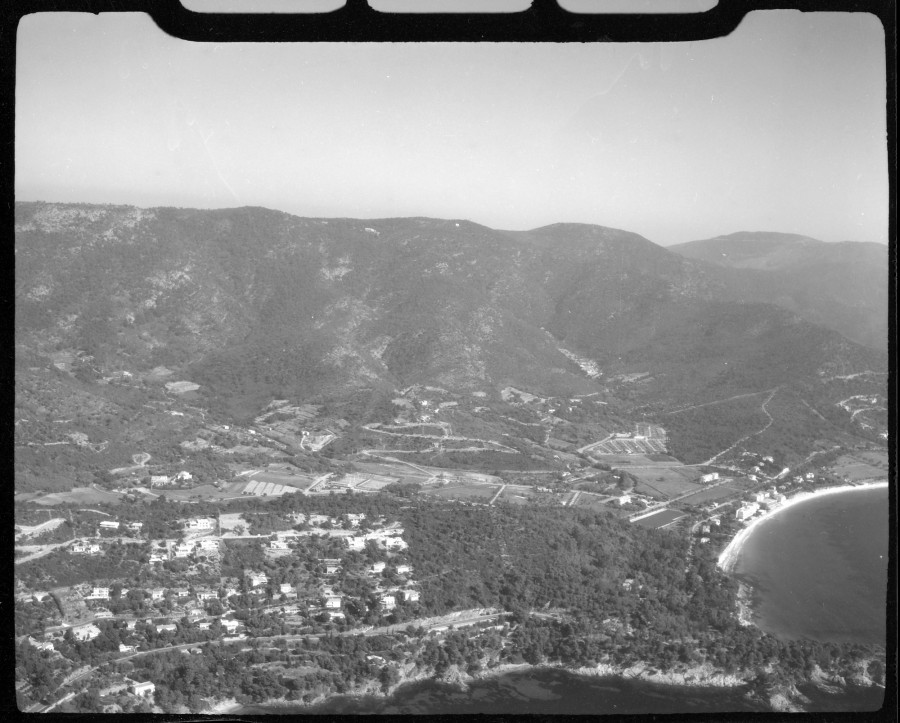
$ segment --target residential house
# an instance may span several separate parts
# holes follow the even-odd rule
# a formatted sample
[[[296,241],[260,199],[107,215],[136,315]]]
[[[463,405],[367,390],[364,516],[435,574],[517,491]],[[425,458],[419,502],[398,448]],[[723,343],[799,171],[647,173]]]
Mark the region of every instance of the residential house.
[[[119,643],[119,652],[124,653],[132,653],[136,651],[136,646],[123,644]]]
[[[212,623],[208,621],[198,622],[198,629],[202,630],[206,630],[210,629]]]
[[[132,531],[140,531],[143,526],[143,522],[131,522],[127,524],[127,528]]]
[[[396,599],[394,595],[385,594],[380,597],[381,606],[385,609],[390,610],[396,608]]]
[[[32,593],[32,598],[34,602],[40,603],[49,596],[49,593],[40,591]]]
[[[159,588],[150,590],[151,600],[163,600],[165,593],[164,589]]]
[[[708,537],[701,537],[700,539],[700,543],[702,544],[706,544],[710,542],[710,538]]]
[[[366,540],[366,536],[352,536],[345,538],[345,539],[351,551],[363,551],[365,548]]]
[[[177,631],[177,625],[173,623],[168,623],[166,624],[161,624],[156,627],[158,633],[166,631],[174,632]]]
[[[186,528],[191,531],[200,530],[212,530],[215,525],[214,520],[209,518],[193,518],[187,521]]]
[[[220,620],[221,626],[226,629],[229,633],[233,633],[240,627],[241,623],[236,620],[227,619],[225,620]]]
[[[219,550],[219,542],[217,539],[207,538],[202,538],[199,543],[200,548],[204,550]]]
[[[326,574],[329,575],[335,574],[339,572],[341,568],[341,564],[331,563],[327,563],[325,570]]]
[[[295,593],[294,589],[292,585],[288,583],[282,583],[279,587],[279,593],[283,595],[289,595]]]
[[[152,697],[155,692],[155,687],[154,683],[147,681],[149,682],[135,682],[131,687],[131,692],[135,695],[143,697]]]
[[[632,499],[631,495],[624,494],[615,498],[620,506],[626,504],[630,503]]]
[[[386,562],[380,561],[375,563],[370,566],[369,571],[374,574],[382,573],[386,566]]]
[[[279,540],[269,541],[269,550],[288,550],[289,548],[286,542]]]
[[[700,478],[700,482],[704,484],[713,482],[719,479],[719,472],[711,472],[713,473],[703,474]]]
[[[185,588],[178,588],[173,591],[174,595],[179,598],[186,598],[190,596],[189,590]]]
[[[106,587],[93,587],[90,594],[83,599],[100,600],[108,600],[110,596],[110,588]]]
[[[747,520],[759,510],[759,506],[756,502],[745,504],[736,511],[736,518],[739,520]]]
[[[255,587],[267,584],[268,580],[267,575],[260,573],[252,573],[249,577],[251,587]]]
[[[84,625],[78,626],[71,628],[72,633],[76,640],[83,641],[87,641],[92,640],[101,634],[101,630],[96,626],[91,623]]]
[[[83,554],[88,552],[88,548],[87,543],[77,542],[70,548],[71,552],[76,553]]]
[[[187,610],[187,615],[192,618],[201,617],[205,615],[205,613],[202,609],[196,608],[191,608]]]
[[[119,529],[120,523],[116,521],[105,520],[100,522],[99,526],[104,529]]]
[[[49,641],[37,641],[29,636],[27,640],[28,640],[29,644],[41,651],[47,650],[48,651],[53,651],[54,647],[53,643]]]
[[[159,486],[166,486],[172,483],[172,479],[165,475],[151,475],[150,480],[150,487]]]
[[[218,599],[218,593],[214,591],[201,591],[196,594],[198,600],[203,601],[210,600],[214,600]]]
[[[308,521],[311,526],[320,526],[325,524],[331,521],[331,518],[325,515],[315,514],[309,514]]]
[[[131,631],[135,630],[137,622],[136,620],[132,619],[126,621],[126,629],[130,631]]]
[[[410,589],[402,590],[402,594],[404,601],[409,602],[417,602],[420,598],[420,592],[416,590]]]
[[[182,558],[190,556],[193,552],[193,546],[187,543],[183,543],[175,546],[173,553],[175,558]]]
[[[175,479],[177,482],[181,482],[192,481],[192,476],[190,472],[184,471],[180,471],[175,475]]]
[[[94,617],[98,619],[105,618],[112,618],[113,616],[112,612],[107,609],[100,609],[95,611],[94,612]]]
[[[281,611],[285,614],[295,614],[299,613],[299,609],[298,605],[294,604],[295,605],[287,605],[281,608]]]
[[[332,595],[325,598],[325,607],[328,609],[339,609],[342,604],[342,600],[341,596]]]
[[[397,574],[403,575],[407,575],[411,574],[412,570],[411,566],[407,564],[401,564],[396,566],[396,570]]]
[[[156,563],[160,563],[165,561],[168,559],[166,555],[155,553],[150,555],[149,560],[150,564]]]

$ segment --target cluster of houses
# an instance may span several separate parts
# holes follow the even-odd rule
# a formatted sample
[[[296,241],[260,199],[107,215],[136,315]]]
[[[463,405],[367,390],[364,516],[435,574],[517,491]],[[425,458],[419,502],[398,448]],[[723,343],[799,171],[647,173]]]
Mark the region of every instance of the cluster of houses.
[[[744,502],[736,512],[736,518],[741,521],[746,521],[750,519],[755,515],[769,511],[778,507],[786,501],[786,495],[777,492],[777,488],[773,486],[764,492],[755,493],[753,501]]]

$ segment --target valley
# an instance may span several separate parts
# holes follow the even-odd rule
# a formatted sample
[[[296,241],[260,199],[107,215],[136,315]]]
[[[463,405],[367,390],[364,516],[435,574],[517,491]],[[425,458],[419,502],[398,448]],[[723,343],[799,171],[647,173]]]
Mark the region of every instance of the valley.
[[[257,208],[216,211],[17,203],[14,470],[16,635],[20,704],[32,710],[198,713],[231,697],[245,703],[283,699],[308,703],[346,690],[393,690],[401,681],[522,663],[626,667],[640,661],[675,671],[702,664],[752,681],[763,663],[799,680],[785,652],[789,647],[739,623],[734,584],[714,563],[754,500],[887,477],[887,355],[773,304],[734,300],[731,270],[676,254],[627,231],[566,223],[515,233],[443,219],[306,219]],[[798,656],[846,673],[880,653],[797,643]]]

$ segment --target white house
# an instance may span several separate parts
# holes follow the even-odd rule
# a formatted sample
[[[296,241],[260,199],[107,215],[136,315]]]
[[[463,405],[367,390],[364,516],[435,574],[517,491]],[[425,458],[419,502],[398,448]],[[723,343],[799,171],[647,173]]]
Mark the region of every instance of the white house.
[[[161,624],[157,626],[157,632],[161,632],[168,631],[175,632],[177,629],[177,625],[173,623],[166,624]]]
[[[186,526],[188,530],[210,530],[214,528],[214,520],[207,518],[193,518],[188,521]]]
[[[213,600],[218,599],[218,593],[213,591],[203,591],[197,593],[197,597],[199,601]]]
[[[172,480],[168,476],[164,475],[151,475],[150,480],[150,487],[159,486],[165,486],[171,484]]]
[[[87,624],[71,628],[73,636],[80,641],[85,641],[92,640],[100,635],[101,633],[100,629],[96,626],[92,624]]]
[[[39,603],[48,597],[50,593],[39,591],[37,591],[32,594],[32,598],[34,601]]]
[[[150,591],[151,600],[160,600],[164,598],[164,589],[158,588]]]
[[[366,541],[366,536],[351,536],[346,538],[349,549],[353,551],[360,551],[364,550]]]
[[[388,610],[396,608],[396,599],[394,595],[385,594],[381,596],[380,600],[383,608]]]
[[[293,593],[294,589],[292,585],[288,583],[282,583],[279,587],[280,594],[285,595]]]
[[[756,513],[759,509],[759,505],[756,502],[745,504],[736,511],[736,518],[739,520],[746,520]]]
[[[340,564],[334,563],[327,563],[326,566],[326,574],[330,575],[335,574],[339,572],[341,568]]]
[[[402,591],[404,601],[411,602],[415,602],[419,600],[420,596],[419,591],[410,589],[407,589]]]
[[[318,526],[323,525],[329,522],[330,518],[326,515],[314,514],[310,514],[308,520],[308,521],[311,526]]]
[[[133,694],[143,697],[152,697],[155,692],[155,687],[154,683],[147,681],[149,682],[135,682],[131,687]]]
[[[99,526],[104,529],[118,529],[121,524],[117,521],[103,520],[105,521],[101,521]]]
[[[211,622],[207,621],[203,622],[199,622],[198,624],[198,628],[202,630],[208,630],[211,626]]]
[[[209,538],[202,538],[199,543],[200,548],[204,550],[219,550],[219,541],[215,539]]]
[[[126,645],[119,643],[119,652],[123,653],[136,652],[136,646],[132,645]]]
[[[396,573],[403,575],[411,574],[412,570],[411,566],[407,564],[400,564],[396,566]]]
[[[54,647],[53,643],[49,641],[37,641],[29,636],[28,639],[29,644],[38,649],[43,651],[44,650],[53,651]]]
[[[220,624],[229,632],[232,633],[236,631],[241,624],[238,620],[229,620],[220,620]]]
[[[140,531],[143,526],[143,522],[131,522],[127,524],[127,529],[134,531]]]
[[[269,550],[289,550],[288,544],[281,540],[269,541]]]
[[[164,555],[155,553],[150,555],[149,560],[150,564],[157,563],[166,561],[167,557]]]
[[[180,482],[184,481],[188,481],[192,480],[192,476],[189,472],[185,471],[179,471],[175,476],[175,480]]]
[[[706,484],[715,481],[719,479],[719,472],[711,472],[713,473],[703,474],[700,478],[700,482]]]
[[[325,607],[329,609],[340,609],[342,602],[342,598],[339,596],[328,596],[325,600]]]
[[[261,585],[265,585],[268,581],[268,577],[264,574],[260,573],[250,574],[250,583],[251,587],[256,587]]]
[[[385,562],[381,561],[371,564],[369,571],[375,574],[383,572],[386,566]]]
[[[90,594],[84,597],[85,599],[108,600],[110,595],[110,588],[106,587],[93,587]]]
[[[178,544],[174,549],[174,558],[182,558],[187,557],[191,555],[193,551],[193,546],[189,544]]]

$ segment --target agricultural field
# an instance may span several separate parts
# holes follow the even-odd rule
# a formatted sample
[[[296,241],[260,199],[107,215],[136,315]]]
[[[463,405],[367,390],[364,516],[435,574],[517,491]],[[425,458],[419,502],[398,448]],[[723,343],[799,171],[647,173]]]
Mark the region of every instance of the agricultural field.
[[[33,500],[36,504],[47,505],[54,505],[66,503],[77,504],[94,504],[98,503],[117,504],[121,503],[122,498],[120,494],[90,487],[77,487],[67,492],[54,492]]]
[[[683,466],[681,462],[674,458],[668,455],[656,454],[612,454],[608,455],[588,454],[598,462],[614,468],[628,469],[629,467],[640,466],[665,467],[673,467]]]
[[[668,526],[677,520],[686,516],[685,513],[674,510],[665,509],[646,517],[640,519],[633,522],[634,524],[653,529],[657,529]]]
[[[687,505],[696,505],[742,494],[746,489],[738,480],[714,487],[704,489],[695,494],[685,498],[681,502]]]
[[[497,502],[508,502],[518,504],[523,504],[536,501],[538,498],[547,496],[547,493],[539,492],[531,487],[507,486],[497,500]]]
[[[659,498],[670,498],[682,495],[694,491],[701,491],[705,487],[693,481],[698,475],[693,468],[677,467],[663,467],[652,469],[642,469],[628,470],[628,473],[637,479],[638,483],[635,487],[636,492],[653,496]]]
[[[871,452],[849,455],[845,455],[838,458],[829,469],[834,474],[840,477],[845,477],[852,481],[887,477],[887,455],[883,453]]]
[[[486,503],[496,494],[500,487],[495,485],[486,485],[479,484],[475,485],[450,485],[430,488],[422,492],[442,499],[451,499],[472,502],[481,502]]]

